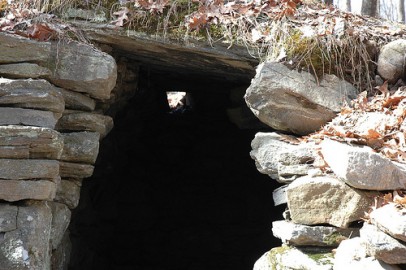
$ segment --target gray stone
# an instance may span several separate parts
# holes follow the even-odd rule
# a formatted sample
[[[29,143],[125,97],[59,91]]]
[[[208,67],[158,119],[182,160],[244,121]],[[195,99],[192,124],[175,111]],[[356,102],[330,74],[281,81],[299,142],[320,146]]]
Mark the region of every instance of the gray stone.
[[[23,80],[13,80],[0,78],[0,105],[5,106],[44,110],[62,114],[65,108],[65,102],[61,93],[55,87],[45,80],[33,80],[29,79]]]
[[[50,238],[52,214],[47,202],[36,202],[30,201],[28,205],[22,206],[19,207],[17,219],[17,228],[16,230],[5,233],[3,241],[0,244],[0,269],[33,270],[39,270],[50,269],[50,246],[49,244]]]
[[[62,115],[60,114],[53,113],[49,111],[44,111],[28,109],[16,108],[12,108],[0,107],[0,125],[19,125],[34,126],[45,127],[49,128],[54,129],[56,124],[58,120]]]
[[[406,184],[406,165],[393,162],[382,155],[373,151],[369,146],[351,146],[347,144],[325,139],[321,144],[321,152],[325,160],[337,176],[351,186],[359,189],[376,190],[388,190],[403,189]]]
[[[61,160],[60,165],[60,176],[63,178],[67,178],[80,179],[87,178],[91,176],[92,176],[94,170],[94,166],[86,164],[75,163],[69,162],[62,162]]]
[[[298,249],[293,247],[285,246],[274,248],[265,254],[255,262],[253,270],[276,270],[274,269],[283,270],[333,270],[333,257],[332,253],[328,250],[318,249]]]
[[[312,74],[302,71],[291,70],[281,63],[275,62],[266,62],[259,65],[257,69],[257,73],[246,93],[245,98],[248,105],[255,115],[264,123],[277,130],[290,132],[301,135],[305,135],[315,131],[335,117],[336,113],[340,111],[343,104],[356,97],[358,90],[347,82],[333,75],[325,75],[318,83]]]
[[[60,244],[56,249],[52,251],[51,264],[52,262],[52,270],[64,270],[68,269],[68,266],[70,261],[71,247],[72,245],[70,241],[69,235],[69,231],[67,230],[64,235]]]
[[[57,186],[57,184],[53,182],[44,180],[29,181],[25,180],[0,180],[0,199],[11,202],[29,199],[38,200],[44,200],[51,201],[55,198]]]
[[[96,160],[99,150],[99,141],[100,137],[99,133],[95,132],[75,132],[71,133],[63,133],[62,135],[64,139],[64,146],[62,155],[61,160],[65,161],[83,163],[94,164]]]
[[[55,199],[55,201],[62,203],[66,205],[71,209],[72,209],[76,208],[79,202],[80,194],[80,187],[77,185],[72,181],[66,180],[62,180],[60,185],[58,187]]]
[[[321,226],[310,226],[299,224],[292,223],[287,221],[282,220],[280,221],[276,221],[272,223],[272,231],[275,237],[281,239],[283,243],[295,246],[325,246],[334,247],[338,246],[340,242],[351,237],[359,236],[359,229],[353,228],[349,228],[345,229],[333,227]]]
[[[9,125],[11,126],[0,126],[0,158],[21,158],[58,159],[61,157],[64,143],[61,135],[57,131],[47,128],[36,127],[18,126]]]
[[[0,76],[7,77],[5,78],[22,79],[27,79],[31,78],[33,79],[38,78],[42,78],[47,77],[51,75],[51,71],[48,68],[42,67],[36,64],[32,63],[17,63],[15,64],[6,64],[0,65]]]
[[[364,224],[360,231],[360,236],[362,240],[366,250],[367,254],[385,262],[389,264],[406,264],[406,245],[402,242],[401,242],[381,231],[374,225],[364,223]]]
[[[66,90],[62,88],[56,88],[62,95],[65,101],[65,108],[68,109],[74,110],[89,111],[93,111],[95,108],[96,101],[91,98],[83,94],[77,92]]]
[[[334,226],[343,228],[348,227],[349,223],[361,219],[373,203],[375,193],[357,190],[347,186],[344,182],[330,176],[313,177],[305,176],[298,179],[291,183],[287,189],[288,207],[290,211],[290,216],[293,222],[306,225],[325,224],[330,224]]]
[[[314,150],[314,144],[309,143],[296,145],[287,142],[290,138],[290,137],[276,133],[257,133],[251,144],[252,150],[250,154],[255,161],[256,166],[259,171],[264,174],[268,174],[272,178],[282,183],[289,183],[301,176],[307,175],[308,171],[315,168],[312,165],[316,157]]]
[[[17,228],[16,219],[17,221],[18,208],[17,206],[6,204],[0,204],[0,232],[6,232],[14,230]]]
[[[41,160],[35,159],[31,160],[15,159],[0,159],[0,179],[10,179],[14,180],[33,179],[47,179],[55,181],[55,179],[59,177],[59,162],[55,160]]]
[[[87,93],[91,96],[98,99],[108,99],[113,88],[116,82],[117,74],[117,69],[115,61],[113,57],[100,51],[89,45],[73,41],[66,42],[62,40],[47,42],[41,42],[2,32],[0,35],[0,50],[2,53],[0,56],[0,63],[8,64],[26,62],[34,63],[51,70],[51,74],[45,78],[54,84],[63,88],[73,90],[79,92]]]
[[[392,84],[397,82],[401,78],[403,77],[405,70],[405,62],[406,44],[406,40],[402,39],[398,39],[387,44],[381,48],[380,54],[378,60],[377,70],[379,74],[384,80],[388,80],[388,82]]]
[[[113,127],[113,119],[109,116],[92,113],[84,112],[69,112],[63,115],[61,119],[58,122],[56,128],[57,130],[66,131],[91,131],[100,133],[100,138],[104,138],[110,131]]]
[[[275,207],[276,206],[287,203],[286,190],[288,186],[289,185],[284,185],[274,190],[272,194],[274,203]]]
[[[380,230],[390,235],[395,238],[406,242],[406,219],[405,210],[397,208],[395,204],[388,204],[374,210],[370,213],[370,217],[372,224],[376,225]]]
[[[386,263],[376,259],[376,258],[368,256],[360,238],[356,237],[354,238],[342,241],[339,246],[336,250],[334,264],[334,270],[359,270],[363,269],[374,270],[400,270],[399,266],[386,264]]]
[[[51,240],[50,238],[52,249],[54,250],[59,246],[63,238],[70,222],[71,215],[71,211],[69,209],[65,204],[54,202],[50,202],[49,205],[51,207],[52,213]]]

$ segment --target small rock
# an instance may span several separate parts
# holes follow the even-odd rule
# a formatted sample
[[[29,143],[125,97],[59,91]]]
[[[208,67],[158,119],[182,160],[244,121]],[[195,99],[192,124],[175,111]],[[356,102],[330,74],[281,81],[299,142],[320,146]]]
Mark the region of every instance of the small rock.
[[[389,264],[406,264],[406,245],[392,237],[381,231],[374,225],[364,223],[364,224],[360,231],[360,235],[364,245],[366,249],[367,254],[385,262]]]
[[[277,130],[290,132],[301,135],[305,135],[315,131],[332,119],[340,110],[344,102],[349,102],[357,96],[357,90],[351,84],[333,75],[324,75],[323,79],[318,83],[312,74],[305,72],[299,72],[295,70],[291,70],[281,63],[275,62],[266,62],[258,66],[256,75],[246,92],[245,99],[248,105],[255,115],[264,123]]]
[[[325,139],[321,144],[321,152],[325,160],[337,176],[351,186],[359,189],[376,190],[388,190],[403,189],[406,184],[406,166],[392,161],[382,155],[375,152],[368,146],[351,146],[347,144]]]
[[[371,222],[375,225],[382,231],[390,235],[395,238],[406,242],[406,220],[405,209],[399,209],[393,204],[388,204],[376,209],[370,213]]]
[[[31,158],[46,159],[58,159],[61,157],[64,143],[63,144],[63,139],[59,132],[49,128],[33,127],[9,125],[11,126],[0,126],[0,158],[12,158],[27,159]]]
[[[357,236],[359,235],[359,229],[352,228],[344,229],[334,227],[320,226],[309,226],[298,224],[282,220],[280,221],[276,221],[272,223],[272,231],[275,237],[281,239],[283,243],[296,246],[329,246],[334,247],[338,246],[340,242],[350,237]]]
[[[274,205],[276,206],[287,203],[286,190],[288,186],[289,185],[284,185],[274,190],[272,194],[273,196]]]
[[[252,150],[250,154],[255,161],[256,166],[259,171],[264,174],[268,174],[272,178],[282,183],[289,183],[301,176],[307,175],[308,171],[314,168],[312,164],[316,158],[314,151],[314,145],[309,143],[307,144],[302,144],[296,145],[286,141],[294,138],[276,133],[257,133],[251,144]]]
[[[0,232],[5,232],[15,230],[17,227],[16,221],[18,212],[18,207],[13,205],[7,204],[0,204]]]
[[[406,44],[406,40],[402,39],[398,39],[389,43],[385,45],[381,48],[380,54],[378,59],[377,70],[379,74],[384,80],[388,80],[388,82],[392,84],[397,82],[398,80],[402,78],[405,70],[405,64]]]
[[[288,186],[287,191],[288,206],[290,211],[290,216],[293,222],[306,225],[325,224],[330,224],[337,227],[343,228],[348,227],[349,223],[361,219],[373,203],[375,193],[356,190],[348,186],[344,182],[330,176],[313,177],[306,176],[297,179]]]
[[[113,119],[109,116],[91,113],[85,112],[70,112],[63,115],[61,119],[58,121],[56,129],[63,131],[91,131],[100,133],[100,138],[104,138],[110,131],[113,127]]]
[[[100,137],[99,133],[95,132],[73,132],[71,133],[63,133],[62,135],[64,139],[64,145],[61,160],[66,161],[82,163],[94,164],[98,155],[99,149],[99,141]]]
[[[332,252],[321,249],[298,249],[293,247],[285,246],[274,248],[265,254],[255,262],[253,270],[272,270],[276,269],[281,270],[333,270],[333,257]]]
[[[4,64],[0,65],[0,75],[7,78],[20,79],[27,79],[31,78],[33,79],[38,78],[42,78],[47,77],[51,75],[51,71],[48,68],[42,67],[36,64],[32,63],[17,63],[13,64]]]
[[[44,111],[28,109],[0,107],[0,125],[19,125],[32,126],[45,127],[49,128],[54,129],[56,124],[58,120],[61,116],[61,114],[56,114],[49,111]]]
[[[50,181],[40,180],[35,181],[19,180],[0,180],[0,199],[11,202],[29,199],[36,200],[42,200],[51,201],[55,198],[56,192],[56,183]]]
[[[62,88],[56,88],[62,95],[65,101],[65,108],[68,109],[75,110],[88,111],[92,111],[95,109],[96,103],[93,99],[80,93],[67,90],[66,90]]]
[[[69,235],[69,231],[67,230],[64,235],[57,249],[53,250],[52,253],[51,262],[52,266],[51,270],[63,270],[68,269],[69,264],[70,260],[70,257],[72,246]]]
[[[386,264],[385,262],[380,261],[373,257],[368,256],[359,236],[354,238],[342,241],[339,246],[336,250],[334,261],[334,270],[359,270],[363,269],[374,270],[401,270],[398,266]]]
[[[62,203],[66,205],[71,209],[72,209],[76,208],[79,202],[80,194],[80,187],[76,185],[73,181],[66,180],[62,180],[60,185],[58,187],[55,199],[56,202],[58,202]]]
[[[68,207],[64,204],[59,203],[55,202],[50,202],[49,205],[51,207],[52,213],[51,240],[52,250],[54,250],[58,247],[61,242],[66,230],[67,229],[70,222],[71,214],[71,212]]]
[[[94,166],[86,164],[75,163],[69,162],[62,162],[61,160],[60,165],[60,175],[62,178],[75,179],[81,179],[90,177],[93,175],[94,167]]]

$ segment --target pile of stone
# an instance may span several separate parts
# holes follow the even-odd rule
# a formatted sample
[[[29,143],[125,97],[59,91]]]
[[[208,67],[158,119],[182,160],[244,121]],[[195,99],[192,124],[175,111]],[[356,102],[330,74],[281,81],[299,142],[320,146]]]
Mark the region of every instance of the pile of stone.
[[[274,236],[281,239],[283,245],[266,252],[256,263],[253,270],[278,269],[332,269],[336,270],[351,269],[401,269],[401,265],[406,263],[406,199],[402,190],[406,190],[406,175],[404,129],[406,125],[406,94],[401,86],[405,67],[403,61],[406,45],[406,41],[400,40],[384,46],[380,55],[378,70],[380,76],[389,83],[376,88],[383,93],[377,97],[368,97],[363,93],[353,102],[353,106],[344,108],[354,96],[354,89],[345,82],[333,77],[326,79],[335,84],[327,84],[323,81],[317,86],[309,75],[290,70],[279,63],[265,63],[257,69],[257,74],[246,94],[247,104],[258,118],[275,129],[300,135],[308,134],[325,125],[320,131],[304,138],[277,133],[258,133],[253,141],[251,154],[259,171],[284,185],[273,192],[275,205],[287,204],[287,209],[284,213],[284,220],[273,222],[272,229]],[[339,115],[332,119],[340,111]]]
[[[113,125],[112,118],[98,113],[95,109],[97,102],[109,99],[117,77],[117,67],[114,58],[87,45],[74,42],[39,42],[1,32],[0,37],[0,112],[0,201],[0,269],[59,269],[66,269],[69,261],[69,238],[67,230],[72,210],[78,205],[82,178],[91,177],[99,148],[99,140],[109,132]]]

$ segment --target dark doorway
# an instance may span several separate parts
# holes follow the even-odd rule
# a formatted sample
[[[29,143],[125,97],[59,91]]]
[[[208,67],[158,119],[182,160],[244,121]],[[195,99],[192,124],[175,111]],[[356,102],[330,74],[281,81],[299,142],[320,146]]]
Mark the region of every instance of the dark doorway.
[[[83,182],[80,204],[74,213],[70,228],[73,247],[70,269],[208,270],[212,269],[249,270],[262,254],[280,243],[271,234],[271,221],[281,218],[281,210],[273,207],[272,192],[276,185],[275,181],[257,171],[254,162],[249,155],[251,141],[258,130],[239,128],[229,120],[225,110],[231,106],[230,95],[236,85],[223,85],[204,91],[193,91],[193,84],[188,90],[194,98],[193,107],[171,112],[168,106],[165,93],[168,89],[157,88],[151,85],[150,76],[148,81],[141,82],[136,94],[125,108],[115,116],[115,128],[101,143],[100,152],[93,177]]]

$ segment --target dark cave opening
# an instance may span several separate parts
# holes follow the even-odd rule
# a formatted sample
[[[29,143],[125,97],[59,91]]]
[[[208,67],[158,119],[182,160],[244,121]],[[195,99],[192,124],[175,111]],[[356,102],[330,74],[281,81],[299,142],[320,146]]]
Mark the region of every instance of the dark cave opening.
[[[272,192],[278,185],[275,181],[257,171],[254,162],[249,155],[251,141],[258,129],[242,129],[230,121],[226,111],[236,102],[243,102],[243,96],[234,92],[235,84],[215,83],[209,88],[194,91],[194,84],[185,89],[193,96],[193,108],[179,112],[171,112],[167,102],[165,85],[171,86],[170,82],[153,84],[160,76],[141,71],[139,86],[134,97],[114,116],[115,127],[101,143],[99,155],[93,176],[83,182],[79,207],[74,211],[70,229],[70,235],[73,247],[71,257],[70,269],[100,269],[197,270],[222,269],[245,270],[252,269],[254,263],[263,253],[280,244],[272,235],[271,222],[280,218],[283,209],[273,206]],[[240,82],[244,89],[250,82]]]

